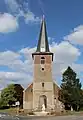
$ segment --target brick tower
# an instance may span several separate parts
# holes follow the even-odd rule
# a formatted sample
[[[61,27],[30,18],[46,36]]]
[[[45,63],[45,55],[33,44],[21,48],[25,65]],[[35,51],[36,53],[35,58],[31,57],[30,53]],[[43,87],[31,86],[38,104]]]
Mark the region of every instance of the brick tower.
[[[34,61],[34,73],[33,88],[33,109],[40,109],[42,108],[42,104],[44,104],[46,109],[47,110],[51,108],[54,108],[54,91],[53,87],[52,72],[52,68],[53,54],[54,53],[50,52],[49,47],[47,33],[46,28],[46,24],[44,16],[42,20],[40,32],[39,39],[36,52],[35,51],[32,55],[32,57]]]

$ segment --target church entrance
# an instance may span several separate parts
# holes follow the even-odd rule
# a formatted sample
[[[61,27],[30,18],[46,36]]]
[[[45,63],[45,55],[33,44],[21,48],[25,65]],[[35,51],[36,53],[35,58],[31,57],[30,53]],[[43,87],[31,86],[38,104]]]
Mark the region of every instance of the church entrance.
[[[47,97],[45,95],[41,95],[39,98],[39,108],[42,109],[42,105],[44,104],[46,109],[47,107]]]

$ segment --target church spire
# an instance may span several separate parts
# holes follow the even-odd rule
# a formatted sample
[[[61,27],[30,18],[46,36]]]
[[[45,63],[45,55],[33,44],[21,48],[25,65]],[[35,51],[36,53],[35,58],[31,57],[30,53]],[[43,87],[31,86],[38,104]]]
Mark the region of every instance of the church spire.
[[[39,39],[36,52],[50,52],[49,49],[48,39],[47,34],[46,28],[46,24],[44,14],[43,16],[41,26],[40,32]]]

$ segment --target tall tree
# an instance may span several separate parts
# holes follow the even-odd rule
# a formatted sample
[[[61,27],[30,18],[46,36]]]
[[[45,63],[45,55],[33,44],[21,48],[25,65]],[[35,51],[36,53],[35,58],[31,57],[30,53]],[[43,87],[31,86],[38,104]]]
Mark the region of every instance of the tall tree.
[[[82,93],[81,88],[81,84],[78,78],[77,77],[76,73],[70,68],[72,67],[68,67],[66,71],[64,72],[62,76],[62,80],[61,89],[59,94],[59,98],[64,104],[65,105],[72,107],[74,110],[78,110],[79,106],[80,108],[82,98],[82,94],[80,93]]]
[[[14,84],[16,93],[15,96],[16,99],[18,99],[16,100],[20,102],[20,106],[22,109],[23,105],[23,90],[24,90],[22,86],[19,84]]]

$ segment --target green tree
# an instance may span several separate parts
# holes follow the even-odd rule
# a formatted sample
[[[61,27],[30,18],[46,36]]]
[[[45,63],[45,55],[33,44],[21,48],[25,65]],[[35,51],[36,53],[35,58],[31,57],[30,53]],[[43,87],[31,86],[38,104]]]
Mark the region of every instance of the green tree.
[[[23,89],[21,85],[17,84],[11,84],[9,85],[4,89],[2,90],[1,95],[1,103],[3,103],[3,107],[4,105],[8,106],[6,105],[13,106],[11,105],[15,104],[16,101],[19,101],[21,106],[23,103]],[[5,102],[2,102],[3,100]]]
[[[12,85],[8,85],[8,87],[2,90],[1,94],[1,98],[5,103],[6,105],[10,105],[10,106],[16,102],[15,94],[16,94],[15,88],[14,84],[10,84]]]
[[[20,106],[22,109],[23,105],[23,90],[24,90],[22,86],[19,84],[14,84],[16,93],[15,96],[16,100],[20,102]]]
[[[68,67],[66,71],[63,73],[62,77],[63,79],[62,80],[61,89],[59,93],[59,99],[63,102],[65,106],[69,106],[73,108],[74,110],[78,110],[79,106],[80,107],[82,103],[82,97],[83,99],[81,92],[82,94],[81,88],[81,84],[78,78],[77,77],[76,73],[70,68],[72,67]]]

